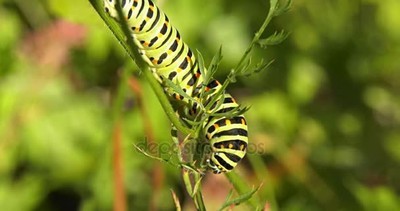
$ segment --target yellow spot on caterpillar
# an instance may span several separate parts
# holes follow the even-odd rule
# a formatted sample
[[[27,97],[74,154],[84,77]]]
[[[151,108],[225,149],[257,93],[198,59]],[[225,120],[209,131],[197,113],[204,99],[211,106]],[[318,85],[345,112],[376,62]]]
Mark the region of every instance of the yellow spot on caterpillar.
[[[244,149],[244,145],[243,144],[240,146],[240,150],[243,151]]]
[[[191,57],[187,56],[186,55],[186,60],[188,63],[192,63],[192,61]]]
[[[232,122],[228,119],[226,119],[225,123],[226,125],[230,125],[231,123]]]
[[[228,146],[229,149],[232,149],[233,148],[233,144],[231,142]]]
[[[182,100],[184,97],[176,93],[173,93],[173,97],[177,100]]]
[[[246,125],[246,123],[244,119],[242,117],[241,122],[241,124]]]
[[[219,125],[218,124],[214,124],[215,129],[218,129],[219,127]]]

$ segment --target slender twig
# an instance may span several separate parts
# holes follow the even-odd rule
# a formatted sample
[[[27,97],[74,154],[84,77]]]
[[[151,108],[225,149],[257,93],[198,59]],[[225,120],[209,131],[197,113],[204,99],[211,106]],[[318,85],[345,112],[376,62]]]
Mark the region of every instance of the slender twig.
[[[126,200],[124,188],[123,175],[123,164],[121,146],[121,121],[114,122],[113,148],[113,156],[114,188],[114,210],[117,211],[125,211],[126,209]]]
[[[122,126],[121,115],[125,97],[126,89],[127,88],[126,83],[127,73],[121,75],[121,79],[117,91],[116,96],[113,102],[113,123],[114,127],[113,140],[113,157],[114,179],[114,210],[119,211],[126,211],[126,198],[124,188],[124,184],[123,180],[124,176],[123,169],[123,163],[121,145],[122,139],[121,135],[122,131]]]
[[[265,183],[269,184],[264,186],[266,187],[262,189],[261,194],[264,196],[268,203],[269,207],[270,210],[274,211],[279,210],[273,187],[274,186],[270,185],[271,179],[270,173],[269,173],[268,169],[264,167],[264,164],[261,157],[258,154],[247,156],[251,164],[256,171],[255,172],[258,179],[262,182],[267,182]]]
[[[171,189],[171,193],[173,198],[176,210],[177,211],[181,211],[181,208],[179,200],[174,191]]]
[[[201,179],[201,175],[199,173],[195,172],[194,175],[194,184],[199,184],[199,186],[193,190],[195,191],[194,196],[195,202],[200,209],[198,210],[206,210],[204,204],[203,198],[201,190],[201,185],[200,181]],[[199,183],[196,182],[199,181]]]
[[[226,80],[223,82],[222,87],[215,95],[210,101],[209,105],[213,105],[213,103],[219,99],[220,94],[224,92],[224,91],[231,82],[232,81],[231,79],[236,77],[241,69],[242,66],[246,64],[243,64],[248,61],[251,52],[254,47],[260,39],[266,28],[274,17],[276,16],[276,11],[278,8],[278,4],[276,0],[270,0],[270,6],[268,14],[263,23],[259,29],[255,34],[250,44],[239,61],[236,66],[229,74]]]
[[[142,89],[140,84],[138,80],[134,77],[130,77],[128,82],[131,89],[135,96],[141,116],[141,121],[143,122],[146,138],[149,144],[155,143],[154,134],[151,122],[147,112],[146,107],[143,102],[143,98]],[[151,198],[151,202],[149,210],[156,210],[156,201],[159,197],[164,179],[164,173],[162,170],[161,163],[156,161],[152,169],[152,178],[153,194]]]
[[[228,179],[238,193],[240,195],[244,194],[250,191],[251,191],[251,189],[244,181],[239,175],[234,172],[230,172],[225,174]],[[256,209],[260,207],[260,201],[258,198],[254,197],[253,197],[248,200],[248,201],[250,205],[251,205],[253,209]]]
[[[197,210],[201,211],[205,211],[206,209],[204,203],[200,185],[201,175],[198,173],[194,171],[189,171],[183,168],[182,173],[183,178],[185,185],[185,187],[190,196],[192,197]],[[197,187],[195,186],[198,185]]]
[[[14,0],[15,3],[17,7],[18,7],[25,19],[24,20],[28,22],[29,26],[33,29],[35,29],[39,28],[45,24],[49,23],[51,20],[51,18],[41,2],[39,1],[33,2],[35,1]]]
[[[241,69],[239,67],[243,65],[243,61],[244,63],[250,55],[250,53],[253,48],[256,44],[258,40],[260,40],[261,37],[266,28],[269,24],[274,16],[274,12],[277,8],[277,2],[271,0],[270,2],[270,6],[268,14],[262,25],[259,29],[255,34],[250,44],[246,50],[242,57],[239,61],[237,65],[234,69],[235,70]]]

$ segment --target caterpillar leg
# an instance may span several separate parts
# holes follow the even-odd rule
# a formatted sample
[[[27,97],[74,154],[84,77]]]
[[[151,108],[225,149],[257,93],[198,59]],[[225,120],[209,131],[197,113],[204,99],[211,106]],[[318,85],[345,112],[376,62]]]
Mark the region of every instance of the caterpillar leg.
[[[212,162],[211,161],[210,159],[211,158],[207,159],[207,163],[208,167],[212,170],[214,174],[220,174],[222,172],[220,168],[218,168],[218,166]]]

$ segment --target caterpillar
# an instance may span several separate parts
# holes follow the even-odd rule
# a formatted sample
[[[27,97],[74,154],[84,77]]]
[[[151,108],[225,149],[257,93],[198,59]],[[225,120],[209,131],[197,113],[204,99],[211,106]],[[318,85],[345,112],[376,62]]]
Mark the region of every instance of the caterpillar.
[[[212,78],[209,83],[203,86],[205,80],[203,74],[207,71],[200,69],[199,63],[191,50],[188,46],[182,39],[177,29],[171,25],[167,16],[150,0],[122,0],[120,3],[123,14],[130,31],[133,40],[142,58],[149,66],[154,76],[160,83],[173,104],[179,103],[180,107],[175,106],[174,108],[179,116],[188,119],[192,119],[204,109],[200,105],[203,101],[205,106],[223,86],[216,80]],[[247,124],[244,115],[224,116],[217,116],[209,116],[203,125],[202,131],[202,135],[209,143],[211,147],[211,152],[207,160],[207,164],[210,170],[217,174],[231,171],[244,156],[245,156],[248,142]],[[238,108],[239,106],[230,94],[225,93],[212,105],[212,112],[222,114]],[[112,17],[118,20],[118,15],[116,9],[116,0],[104,0],[105,11]],[[168,79],[178,85],[189,98],[177,93],[165,84],[165,79]],[[177,138],[176,131],[171,134]],[[207,96],[205,100],[201,96]]]

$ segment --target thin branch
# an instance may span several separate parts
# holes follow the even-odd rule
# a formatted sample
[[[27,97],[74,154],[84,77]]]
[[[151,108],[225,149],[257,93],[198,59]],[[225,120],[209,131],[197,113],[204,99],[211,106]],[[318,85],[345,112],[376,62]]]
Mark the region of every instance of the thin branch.
[[[120,79],[121,79],[119,84],[115,98],[113,101],[113,123],[114,127],[113,134],[113,161],[114,183],[114,211],[126,211],[126,199],[123,180],[124,176],[123,169],[123,161],[122,157],[123,157],[121,148],[122,136],[122,126],[121,115],[125,97],[126,85],[126,80],[127,76],[126,73],[121,75]]]
[[[125,211],[126,209],[126,198],[124,189],[123,174],[124,176],[123,169],[123,164],[121,146],[121,122],[117,121],[114,126],[113,145],[113,156],[114,188],[114,210],[117,211]]]
[[[153,131],[151,122],[147,112],[146,107],[143,102],[143,95],[141,86],[138,80],[134,77],[129,77],[128,81],[130,88],[134,94],[137,101],[138,107],[140,111],[142,121],[144,126],[145,134],[147,140],[150,144],[155,143],[154,133]],[[156,202],[159,197],[164,181],[165,176],[160,162],[155,162],[154,166],[153,166],[151,175],[152,179],[153,193],[151,199],[150,210],[156,210]]]

